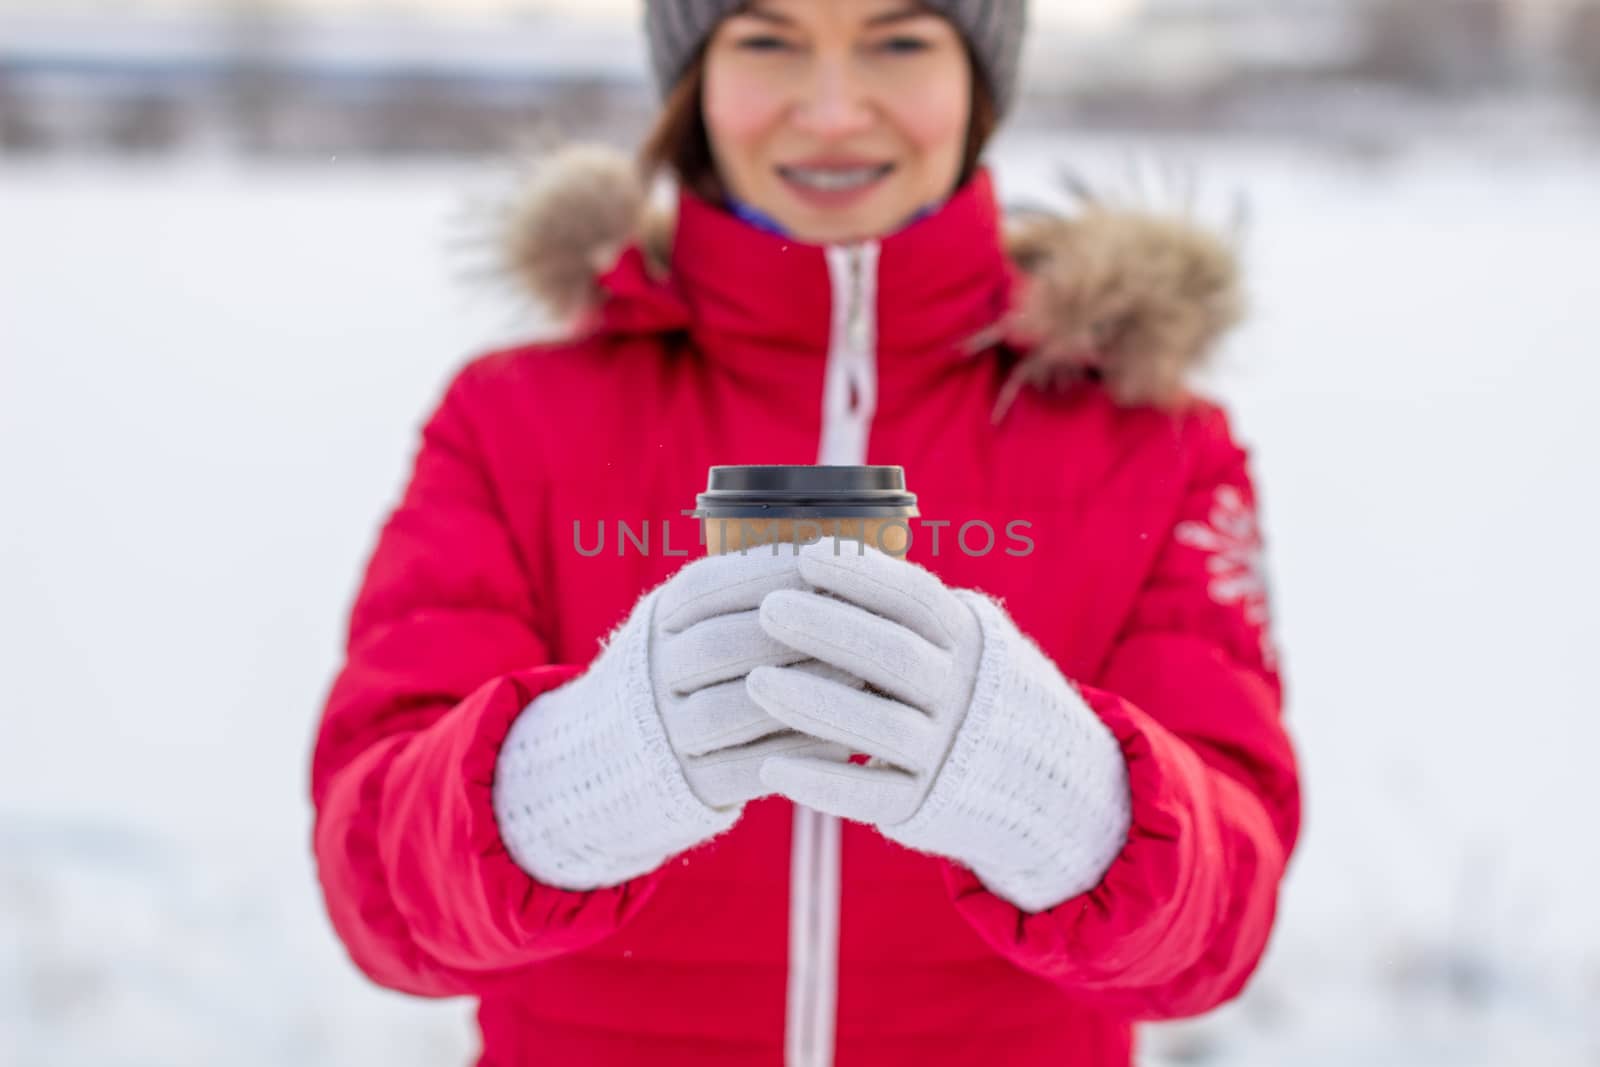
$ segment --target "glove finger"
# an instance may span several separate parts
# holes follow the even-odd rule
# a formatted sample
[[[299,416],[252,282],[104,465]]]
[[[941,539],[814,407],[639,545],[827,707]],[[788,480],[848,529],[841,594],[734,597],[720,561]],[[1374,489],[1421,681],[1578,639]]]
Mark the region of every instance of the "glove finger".
[[[800,549],[799,574],[809,585],[835,595],[903,625],[940,648],[951,651],[975,625],[971,612],[936,575],[915,563],[889,555],[876,548],[826,539]]]
[[[803,733],[836,742],[914,773],[931,773],[945,749],[943,733],[928,715],[917,708],[789,668],[762,666],[751,671],[745,683],[750,698],[773,719]]]
[[[853,689],[865,689],[867,684],[864,680],[846,670],[829,663],[812,658],[808,658],[790,664],[784,665],[784,669],[803,673],[816,678],[830,680]]]
[[[917,782],[911,775],[895,769],[870,767],[807,756],[784,755],[768,758],[760,767],[760,779],[769,790],[813,809],[854,821],[891,825],[910,817],[919,802]]]
[[[697,623],[716,616],[756,609],[766,594],[779,588],[805,588],[798,574],[798,561],[792,545],[782,545],[776,557],[768,548],[703,557],[682,568],[662,586],[656,606],[656,626],[668,633],[678,633]]]
[[[696,690],[684,697],[670,695],[661,702],[662,720],[671,744],[680,757],[703,755],[724,748],[746,744],[788,729],[784,723],[774,718],[746,692],[744,677],[740,677]],[[826,679],[835,684],[854,689],[863,687],[864,683],[840,669],[813,659],[807,659],[783,668],[809,678]]]
[[[807,657],[805,653],[785,644],[766,632],[760,624],[758,610],[753,610],[717,616],[700,622],[675,635],[663,634],[653,653],[659,682],[670,693],[685,695],[700,688],[741,677],[757,665],[784,665]]]
[[[661,716],[670,742],[680,757],[701,755],[723,748],[745,744],[787,729],[783,723],[773,718],[746,693],[743,677],[697,689],[686,697],[670,696],[661,702]]]
[[[704,756],[691,757],[682,761],[685,775],[694,793],[705,803],[714,808],[726,808],[768,795],[775,791],[760,778],[760,768],[768,759],[792,755],[842,763],[848,760],[849,751],[843,747],[789,731],[748,745],[730,748]]]
[[[758,617],[765,632],[782,643],[842,669],[893,696],[918,707],[931,710],[942,702],[953,684],[954,663],[950,654],[901,624],[830,595],[809,591],[779,590],[763,600]]]

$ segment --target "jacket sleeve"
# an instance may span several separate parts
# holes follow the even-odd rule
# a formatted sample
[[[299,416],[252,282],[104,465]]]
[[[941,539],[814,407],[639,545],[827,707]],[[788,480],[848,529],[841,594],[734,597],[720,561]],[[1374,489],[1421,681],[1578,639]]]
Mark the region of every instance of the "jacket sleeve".
[[[970,870],[946,861],[943,872],[957,909],[989,944],[1021,967],[1055,982],[1079,998],[1130,1019],[1176,1019],[1207,1011],[1239,994],[1260,960],[1274,920],[1280,884],[1299,832],[1300,800],[1296,759],[1281,720],[1283,686],[1269,630],[1268,599],[1247,452],[1233,441],[1224,413],[1208,404],[1198,417],[1200,454],[1171,529],[1098,681],[1078,688],[1118,740],[1128,767],[1133,822],[1124,847],[1095,888],[1039,913],[1026,913],[987,890]]]
[[[495,974],[588,946],[612,932],[639,910],[656,885],[659,871],[608,888],[576,893],[537,883],[514,864],[501,841],[490,801],[497,753],[515,718],[535,697],[581,674],[585,664],[553,664],[541,628],[549,616],[509,534],[474,428],[471,412],[494,382],[482,380],[487,356],[461,370],[426,423],[408,486],[381,532],[351,612],[345,658],[326,700],[312,759],[313,841],[321,885],[332,924],[358,967],[383,986],[419,995],[443,996],[472,992]]]

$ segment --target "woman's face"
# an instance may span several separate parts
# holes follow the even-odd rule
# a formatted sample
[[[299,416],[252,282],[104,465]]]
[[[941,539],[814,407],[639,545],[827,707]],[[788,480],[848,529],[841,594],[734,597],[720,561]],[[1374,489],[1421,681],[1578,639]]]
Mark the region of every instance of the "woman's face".
[[[707,45],[702,106],[712,152],[720,177],[731,195],[773,218],[800,241],[834,243],[879,237],[895,230],[919,209],[949,196],[960,173],[971,114],[972,70],[962,38],[951,24],[911,0],[755,0],[721,23]]]

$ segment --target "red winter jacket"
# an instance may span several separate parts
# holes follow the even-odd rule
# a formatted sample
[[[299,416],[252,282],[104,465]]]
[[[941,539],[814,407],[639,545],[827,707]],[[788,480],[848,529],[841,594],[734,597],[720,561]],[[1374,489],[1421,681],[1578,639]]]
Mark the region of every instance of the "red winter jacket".
[[[1059,330],[1039,346],[966,344],[1014,306],[1073,316],[1073,277],[1139,276],[1165,252],[1211,265],[1197,237],[1130,216],[1105,235],[1050,223],[1007,242],[987,174],[980,173],[936,213],[877,243],[833,251],[790,242],[683,195],[663,272],[641,237],[598,280],[598,302],[574,340],[490,353],[464,366],[425,425],[408,489],[383,528],[351,616],[346,660],[330,691],[313,758],[314,844],[329,914],[356,964],[378,984],[424,996],[477,996],[485,1065],[773,1064],[790,1063],[1124,1066],[1131,1060],[1133,1021],[1196,1015],[1237,995],[1262,955],[1300,815],[1295,759],[1280,719],[1282,685],[1272,653],[1247,457],[1216,405],[1132,402],[1186,351],[1149,345],[1160,324],[1229,295],[1158,281],[1120,312],[1123,343],[1099,322],[1101,369],[1062,389],[1025,388],[997,425],[990,415],[1012,370],[1065,351]],[[904,850],[873,831],[769,797],[752,803],[733,831],[623,885],[575,893],[535,882],[512,862],[499,839],[490,799],[497,749],[515,717],[537,696],[577,676],[641,594],[703,551],[689,509],[712,464],[815,463],[902,464],[922,511],[913,557],[948,583],[993,593],[1081,690],[1121,743],[1132,787],[1132,833],[1099,886],[1040,914],[1022,913],[953,861]],[[597,185],[579,176],[533,214],[599,209]],[[533,237],[534,271],[594,254]],[[650,537],[648,553],[619,535],[618,520]],[[1033,552],[1005,533],[1020,520]],[[1110,266],[1088,249],[1124,248]]]

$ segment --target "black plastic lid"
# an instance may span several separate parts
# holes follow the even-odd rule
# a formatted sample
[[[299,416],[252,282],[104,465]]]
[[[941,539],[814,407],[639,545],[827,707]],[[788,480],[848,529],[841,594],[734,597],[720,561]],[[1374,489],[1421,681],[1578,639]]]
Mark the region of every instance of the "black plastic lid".
[[[707,491],[697,496],[697,507],[691,514],[698,518],[784,517],[801,518],[907,518],[919,516],[916,494],[907,491],[902,466],[747,465],[743,466],[714,466],[709,469]]]

